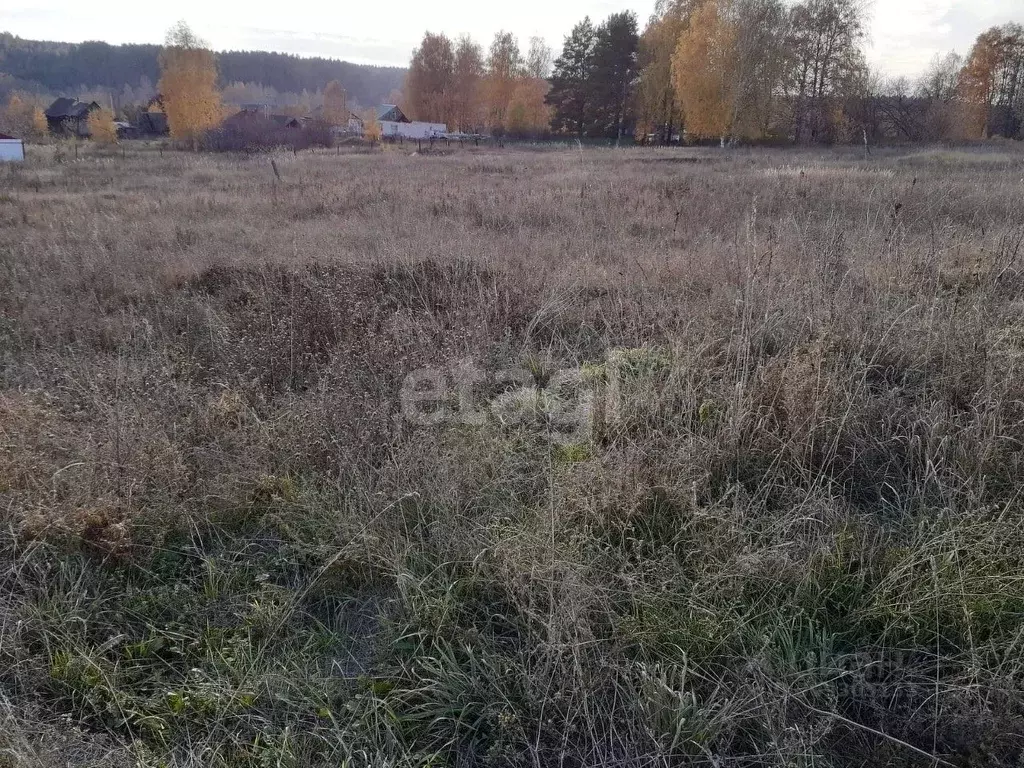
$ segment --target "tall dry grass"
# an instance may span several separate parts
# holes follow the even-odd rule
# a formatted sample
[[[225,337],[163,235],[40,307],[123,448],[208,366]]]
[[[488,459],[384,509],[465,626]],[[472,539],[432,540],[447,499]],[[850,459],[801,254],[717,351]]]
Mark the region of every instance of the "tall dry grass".
[[[1017,765],[1024,742],[1024,550],[1019,486],[1024,442],[1024,208],[1024,153],[1004,144],[995,152],[878,153],[654,150],[427,155],[310,153],[257,159],[134,150],[74,157],[59,147],[37,148],[25,167],[0,170],[0,765],[86,765],[97,760],[148,765],[650,765]],[[408,374],[430,366],[453,379],[470,364],[484,373],[471,395],[487,417],[422,427],[400,416]],[[554,419],[569,400],[593,404],[584,431],[556,435]],[[519,368],[521,381],[501,383],[497,373]]]

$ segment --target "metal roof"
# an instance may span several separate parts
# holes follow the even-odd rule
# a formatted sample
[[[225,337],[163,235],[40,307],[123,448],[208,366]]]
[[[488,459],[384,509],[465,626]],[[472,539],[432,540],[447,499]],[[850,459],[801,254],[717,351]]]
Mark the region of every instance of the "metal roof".
[[[87,116],[90,110],[100,107],[96,102],[85,103],[73,98],[61,97],[54,101],[45,113],[46,117],[55,119],[68,118],[81,118]]]
[[[269,116],[269,120],[280,126],[287,127],[296,127],[300,125],[300,121],[296,118],[287,115],[273,114]]]
[[[398,106],[391,104],[382,104],[377,109],[377,117],[379,121],[400,122],[405,123],[410,122]]]

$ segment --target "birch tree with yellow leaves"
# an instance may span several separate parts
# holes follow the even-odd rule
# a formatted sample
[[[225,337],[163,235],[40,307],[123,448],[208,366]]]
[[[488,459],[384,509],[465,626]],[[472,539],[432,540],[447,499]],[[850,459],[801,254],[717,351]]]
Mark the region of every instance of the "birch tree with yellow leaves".
[[[348,125],[349,115],[346,92],[338,80],[333,80],[325,86],[323,97],[323,118],[329,125],[344,127]]]
[[[182,20],[168,32],[165,46],[160,55],[161,76],[158,87],[161,94],[172,138],[191,143],[194,149],[203,133],[219,125],[222,119],[221,96],[217,86],[217,68],[215,55],[203,41]]]
[[[34,122],[33,111],[33,105],[27,97],[15,92],[10,95],[7,105],[0,107],[0,132],[5,132],[20,137],[27,136],[32,131]]]
[[[44,111],[41,107],[37,106],[33,109],[32,116],[32,130],[34,135],[39,138],[48,136],[49,132],[48,123]]]
[[[114,114],[110,109],[100,108],[90,114],[88,120],[88,129],[90,138],[98,144],[109,145],[117,143],[118,137]]]
[[[726,16],[717,0],[710,0],[693,13],[687,27],[680,36],[672,61],[672,73],[676,94],[686,119],[686,128],[690,134],[703,138],[720,138],[723,146],[731,130],[737,68],[736,45],[736,28]]]

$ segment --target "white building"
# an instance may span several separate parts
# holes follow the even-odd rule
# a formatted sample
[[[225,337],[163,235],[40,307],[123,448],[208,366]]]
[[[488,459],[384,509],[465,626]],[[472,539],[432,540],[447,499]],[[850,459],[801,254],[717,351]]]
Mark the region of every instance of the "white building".
[[[0,133],[0,162],[23,162],[25,159],[24,144],[22,140],[5,134]]]
[[[429,139],[444,136],[447,132],[446,124],[410,121],[396,105],[382,105],[377,109],[378,120],[380,124],[382,138],[401,138],[413,140]]]
[[[404,123],[381,121],[381,135],[386,138],[395,138],[399,137],[412,140],[436,138],[444,136],[447,132],[447,125],[413,121]]]

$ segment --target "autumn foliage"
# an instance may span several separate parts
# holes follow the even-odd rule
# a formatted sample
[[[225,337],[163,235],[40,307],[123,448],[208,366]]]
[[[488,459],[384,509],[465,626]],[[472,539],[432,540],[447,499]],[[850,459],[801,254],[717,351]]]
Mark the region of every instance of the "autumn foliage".
[[[414,51],[407,76],[405,94],[407,104],[415,120],[435,123],[452,123],[456,101],[455,52],[452,42],[446,35],[427,32],[419,47]]]
[[[346,126],[349,118],[349,112],[347,104],[347,93],[338,81],[334,80],[327,84],[324,90],[323,101],[323,118],[330,126]]]
[[[515,86],[508,104],[504,126],[507,132],[514,135],[524,135],[545,131],[550,121],[550,109],[545,103],[545,97],[549,89],[548,82],[539,78],[524,78]]]
[[[369,109],[364,111],[362,116],[363,124],[363,137],[372,143],[380,142],[382,135],[382,127],[375,110]]]
[[[6,104],[0,106],[0,132],[10,134],[20,138],[33,138],[40,139],[49,135],[48,125],[44,111],[30,94],[15,91],[11,93]]]
[[[34,123],[34,107],[27,96],[14,92],[10,96],[6,105],[0,107],[0,132],[7,133],[19,137],[28,136],[33,131]]]
[[[40,137],[48,135],[48,123],[43,109],[37,106],[32,111],[32,129],[34,134]]]
[[[219,125],[222,118],[220,93],[217,86],[217,69],[215,55],[202,40],[198,38],[184,22],[180,22],[168,34],[166,44],[160,55],[161,77],[159,84],[172,138],[183,141],[191,142],[194,146],[204,132]]]
[[[483,122],[483,100],[482,83],[485,67],[482,47],[466,35],[457,40],[455,49],[454,94],[451,117],[446,123],[460,131],[474,132],[480,128]]]
[[[533,37],[525,54],[514,34],[500,30],[486,48],[465,35],[457,39],[427,31],[413,53],[403,89],[388,97],[413,120],[445,124],[452,131],[519,137],[559,134],[618,142],[625,137],[657,142],[707,140],[811,143],[878,142],[893,137],[912,141],[1024,135],[1024,25],[1009,23],[982,33],[965,59],[954,53],[938,58],[916,84],[905,78],[881,78],[869,69],[863,49],[868,35],[865,0],[657,0],[653,15],[641,35],[634,12],[612,13],[599,25],[586,18],[571,30],[557,59],[542,39]],[[162,75],[159,85],[173,138],[193,142],[223,120],[214,54],[183,22],[172,29],[160,59]],[[346,126],[350,114],[344,87],[333,80],[323,90],[324,124]],[[314,110],[311,97],[276,111],[304,118]],[[34,116],[26,111],[19,120],[32,131]],[[372,139],[375,116],[366,124]]]
[[[985,137],[995,132],[1010,136],[1019,133],[1024,117],[1024,25],[1008,24],[987,30],[978,37],[960,74],[958,91],[964,105],[965,127],[968,136]]]
[[[642,138],[650,134],[664,142],[669,141],[681,122],[681,108],[675,91],[672,67],[672,58],[676,51],[684,25],[680,15],[674,13],[656,17],[652,20],[641,36],[639,53],[640,71],[636,92],[637,112],[637,134]]]
[[[117,143],[118,136],[114,113],[105,107],[92,112],[89,116],[88,121],[88,129],[91,139],[95,142],[101,144],[108,145]]]
[[[403,94],[409,117],[416,120],[445,124],[456,131],[472,132],[487,129],[496,134],[510,133],[523,135],[546,132],[551,118],[544,100],[549,86],[545,80],[550,53],[539,39],[533,40],[525,58],[514,35],[500,31],[495,37],[485,59],[482,47],[466,36],[454,42],[445,35],[427,32],[413,54]]]
[[[687,120],[687,130],[697,137],[726,137],[731,129],[736,71],[736,29],[720,10],[718,1],[712,0],[702,6],[692,17],[688,27],[681,35],[672,59],[673,80],[677,96]]]

